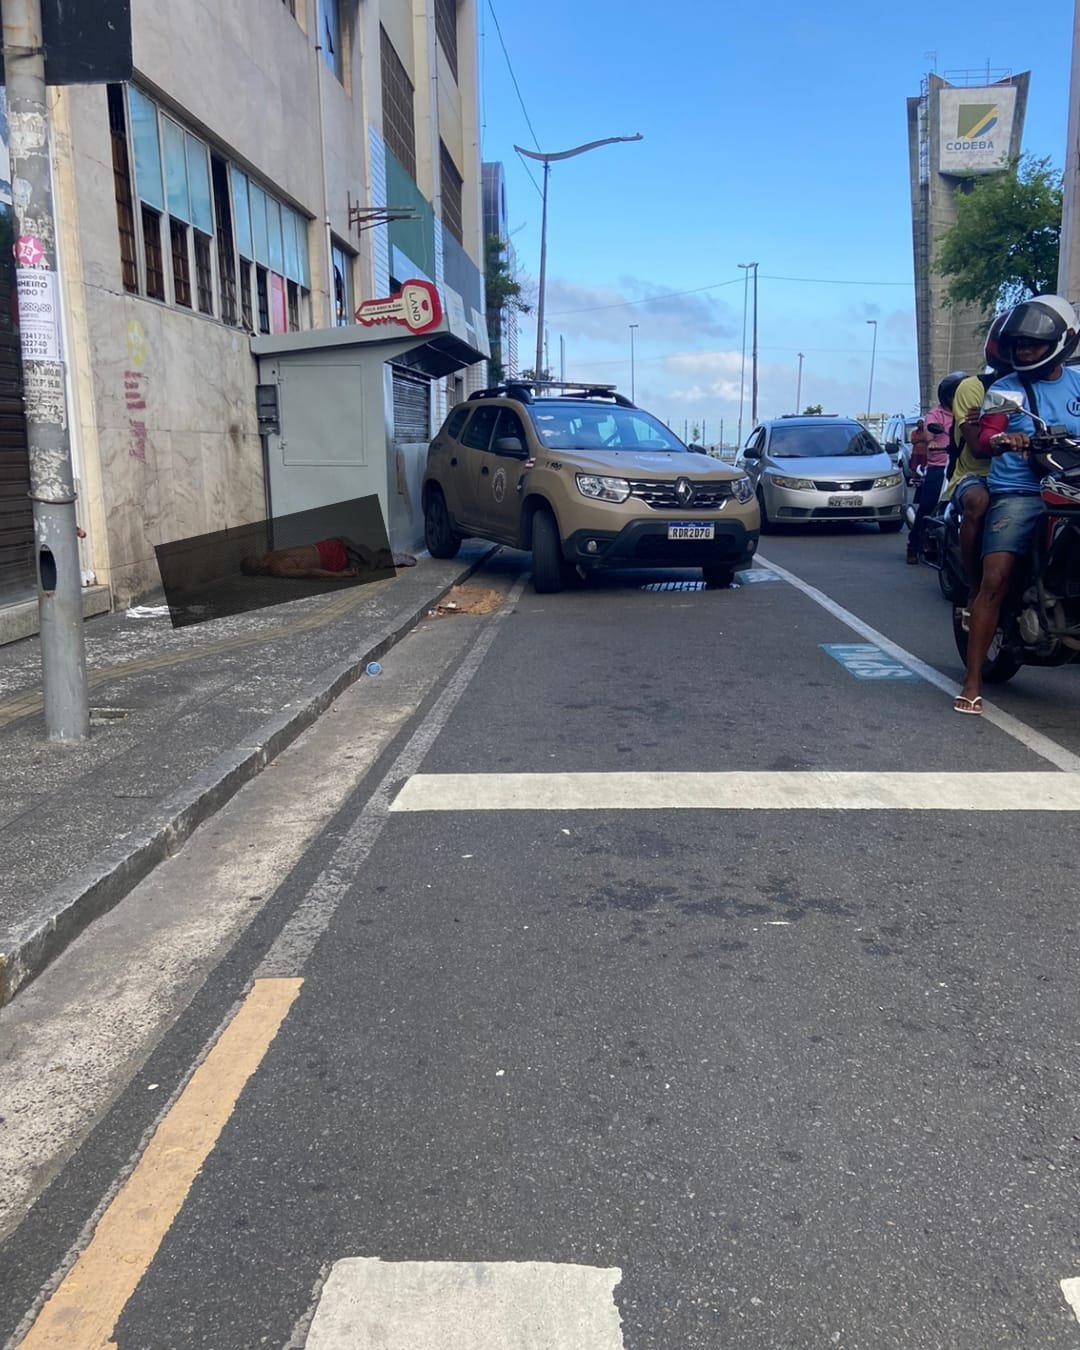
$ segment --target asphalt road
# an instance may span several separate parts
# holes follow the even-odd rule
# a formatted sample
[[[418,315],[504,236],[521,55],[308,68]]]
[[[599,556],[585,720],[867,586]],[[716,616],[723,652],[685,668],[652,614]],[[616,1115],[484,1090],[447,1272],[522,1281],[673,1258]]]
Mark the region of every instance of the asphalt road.
[[[183,1084],[219,1031],[249,1015],[266,1032],[172,1202],[166,1177],[213,1109],[203,1098],[154,1167],[137,1169],[120,1240],[152,1226],[104,1264],[131,1268],[130,1288],[112,1296],[93,1265],[77,1266],[26,1342],[81,1347],[70,1309],[100,1302],[101,1340],[122,1350],[270,1345],[435,1350],[488,1346],[606,1350],[976,1350],[1080,1347],[1080,1323],[1060,1283],[1080,1276],[1075,812],[1043,809],[1060,774],[1040,737],[1080,757],[1080,671],[1023,671],[993,698],[1008,718],[955,717],[948,693],[901,664],[843,621],[846,610],[945,678],[959,678],[948,613],[932,572],[903,565],[903,540],[858,528],[766,537],[761,554],[831,600],[832,608],[778,576],[724,592],[641,586],[671,578],[623,574],[556,597],[521,589],[527,558],[503,553],[476,580],[508,593],[496,617],[431,621],[387,656],[383,690],[427,674],[365,776],[301,850],[264,906],[206,958],[205,980],[180,1012],[163,1021],[133,1075],[0,1252],[1,1336],[11,1333],[68,1258],[94,1259],[91,1217],[186,1100]],[[832,794],[855,772],[876,805],[841,810]],[[357,703],[318,757],[344,754],[365,707]],[[960,789],[978,809],[919,809]],[[238,810],[229,827],[236,843],[257,826]],[[279,1010],[249,1006],[253,978]]]

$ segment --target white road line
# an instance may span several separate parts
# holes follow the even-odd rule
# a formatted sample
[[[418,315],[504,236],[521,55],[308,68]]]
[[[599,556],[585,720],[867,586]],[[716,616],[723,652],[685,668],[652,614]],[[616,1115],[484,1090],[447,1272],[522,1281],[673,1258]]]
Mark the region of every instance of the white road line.
[[[1080,1322],[1080,1278],[1072,1277],[1060,1280],[1060,1286],[1065,1299]]]
[[[888,638],[826,595],[783,567],[759,555],[756,562],[768,568],[853,630],[891,655],[925,680],[954,698],[960,691],[960,685]],[[984,698],[983,718],[1042,758],[1068,773],[1080,773],[1080,757],[1057,744],[1050,738],[1035,730]]]
[[[1020,811],[1080,811],[1080,777],[1050,772],[954,773],[809,771],[805,772],[664,772],[416,774],[405,783],[389,809],[396,812],[634,810],[791,810]]]
[[[384,1262],[376,1258],[353,1258],[336,1262],[325,1285],[306,1342],[306,1350],[420,1350],[421,1346],[441,1350],[622,1350],[621,1319],[612,1294],[622,1275],[619,1269],[536,1262],[479,1263],[459,1262]]]

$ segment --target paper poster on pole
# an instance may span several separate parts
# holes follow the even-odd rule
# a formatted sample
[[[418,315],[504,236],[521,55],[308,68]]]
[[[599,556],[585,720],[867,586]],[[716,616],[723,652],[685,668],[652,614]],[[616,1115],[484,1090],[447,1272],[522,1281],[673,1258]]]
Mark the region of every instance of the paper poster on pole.
[[[20,331],[24,359],[47,361],[61,361],[57,272],[40,269],[18,268],[16,272]]]

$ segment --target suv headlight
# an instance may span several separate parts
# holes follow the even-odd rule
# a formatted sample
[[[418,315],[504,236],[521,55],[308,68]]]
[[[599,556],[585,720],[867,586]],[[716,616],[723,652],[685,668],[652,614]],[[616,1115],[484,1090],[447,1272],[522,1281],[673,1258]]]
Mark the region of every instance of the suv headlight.
[[[733,497],[740,503],[747,503],[754,498],[755,494],[753,484],[748,476],[744,475],[733,480],[730,485]]]
[[[580,474],[576,474],[577,488],[582,495],[592,499],[616,502],[622,502],[628,499],[631,491],[629,482],[624,478]]]
[[[874,484],[874,489],[885,489],[899,486],[901,482],[901,473],[892,473],[875,479]]]
[[[814,481],[804,478],[795,478],[776,475],[772,475],[771,480],[774,485],[782,488],[798,490],[814,490],[815,486]]]

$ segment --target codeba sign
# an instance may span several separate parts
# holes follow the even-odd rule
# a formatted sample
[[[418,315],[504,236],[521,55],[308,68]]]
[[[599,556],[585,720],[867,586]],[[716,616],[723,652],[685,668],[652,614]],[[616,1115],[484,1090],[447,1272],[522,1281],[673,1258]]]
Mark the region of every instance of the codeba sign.
[[[944,174],[966,176],[995,172],[1006,168],[1009,159],[1016,105],[1016,87],[1009,85],[994,85],[984,87],[944,88],[939,91],[939,121],[940,137],[938,170]]]

